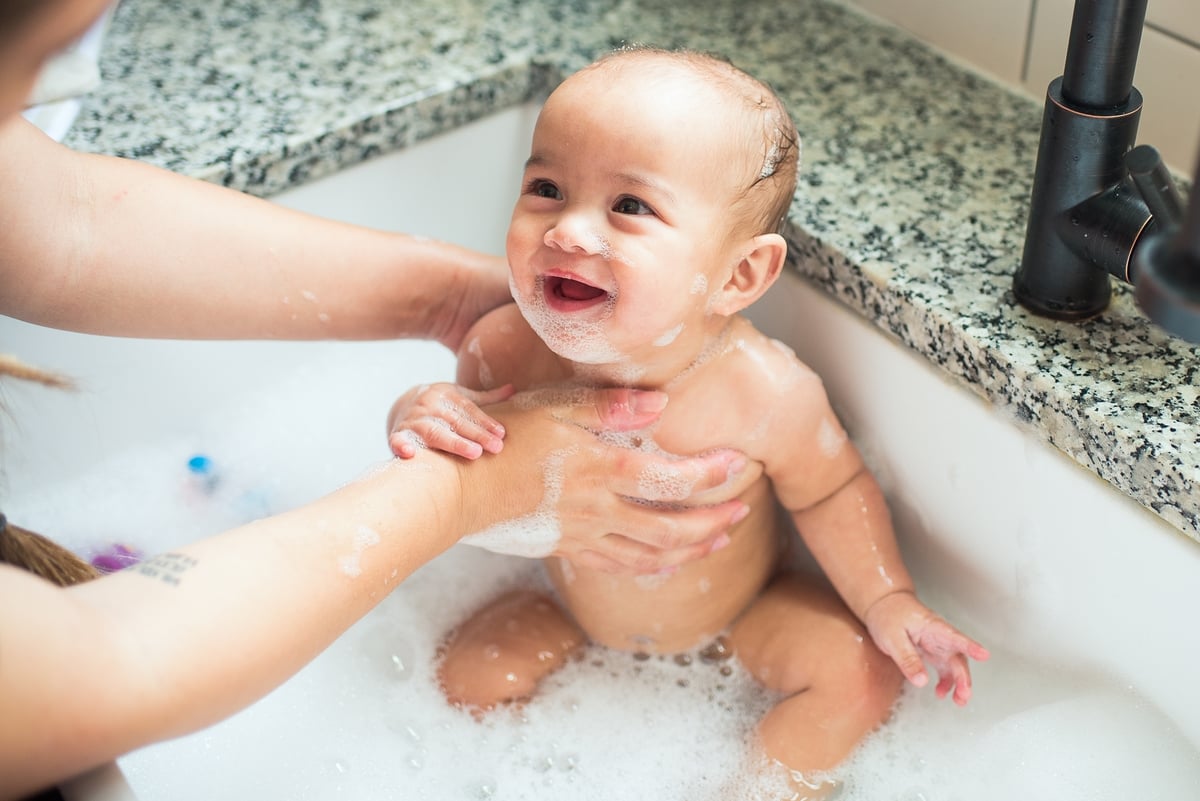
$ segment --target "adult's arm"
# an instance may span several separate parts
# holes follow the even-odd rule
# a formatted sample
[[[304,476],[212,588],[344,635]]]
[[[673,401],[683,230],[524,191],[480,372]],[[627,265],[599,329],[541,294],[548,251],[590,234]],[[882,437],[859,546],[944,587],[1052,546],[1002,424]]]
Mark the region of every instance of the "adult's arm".
[[[596,529],[621,531],[659,517],[621,497],[631,489],[623,478],[643,455],[596,440],[591,431],[644,427],[658,412],[639,410],[629,390],[598,392],[586,405],[510,406],[498,411],[512,435],[502,454],[469,462],[428,450],[409,460],[395,460],[309,505],[189,545],[135,567],[66,590],[0,564],[0,799],[14,798],[93,767],[140,746],[200,729],[251,703],[291,676],[387,595],[395,585],[464,536],[534,512],[551,515],[564,532]],[[670,537],[695,529],[727,526],[740,501],[684,512],[671,523]],[[700,491],[726,482],[729,454],[686,463]],[[547,507],[545,485],[529,479],[552,463],[562,482],[557,502]]]
[[[251,196],[128,159],[78,153],[53,141],[19,116],[0,126],[0,313],[53,327],[98,334],[151,337],[227,339],[372,339],[410,336],[437,339],[455,349],[466,329],[481,313],[509,299],[504,260],[454,245],[331,221],[288,209]]]

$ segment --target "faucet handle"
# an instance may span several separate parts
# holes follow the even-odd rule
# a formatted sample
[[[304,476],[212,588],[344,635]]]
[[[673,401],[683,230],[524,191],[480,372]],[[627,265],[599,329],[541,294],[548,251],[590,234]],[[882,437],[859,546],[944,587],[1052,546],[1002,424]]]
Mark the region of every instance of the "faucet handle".
[[[1181,225],[1159,226],[1158,230],[1137,246],[1133,254],[1135,294],[1138,304],[1152,320],[1169,332],[1193,343],[1200,343],[1200,193],[1196,188],[1200,183],[1200,158],[1199,156],[1185,223]],[[1162,172],[1161,177],[1153,183],[1162,186],[1164,180],[1169,187],[1162,190],[1166,208],[1163,215],[1171,216],[1171,202],[1178,204],[1178,196],[1156,152],[1149,148],[1158,166],[1142,173]],[[1157,217],[1159,212],[1148,194],[1145,199],[1148,206]],[[1145,192],[1132,167],[1130,171],[1140,191]],[[1130,156],[1146,146],[1131,149],[1126,159],[1128,165]],[[1145,157],[1144,153],[1134,157],[1135,162]],[[1159,195],[1157,190],[1152,189],[1151,194]],[[1182,222],[1182,212],[1178,219]]]
[[[1157,223],[1158,230],[1165,231],[1177,226],[1182,222],[1184,205],[1176,186],[1157,149],[1150,145],[1143,144],[1130,149],[1124,157],[1124,163],[1135,185]]]

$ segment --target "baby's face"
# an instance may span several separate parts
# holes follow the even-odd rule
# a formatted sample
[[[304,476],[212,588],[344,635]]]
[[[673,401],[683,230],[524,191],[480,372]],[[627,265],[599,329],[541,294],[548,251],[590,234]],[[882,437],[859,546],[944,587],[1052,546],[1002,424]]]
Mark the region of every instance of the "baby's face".
[[[554,352],[581,363],[602,364],[653,356],[664,347],[699,340],[712,316],[708,304],[742,254],[746,242],[733,236],[731,205],[743,170],[730,162],[731,138],[710,107],[720,95],[692,82],[667,79],[642,80],[637,69],[624,65],[615,74],[604,66],[572,77],[550,96],[539,118],[506,242],[513,294],[530,324]]]

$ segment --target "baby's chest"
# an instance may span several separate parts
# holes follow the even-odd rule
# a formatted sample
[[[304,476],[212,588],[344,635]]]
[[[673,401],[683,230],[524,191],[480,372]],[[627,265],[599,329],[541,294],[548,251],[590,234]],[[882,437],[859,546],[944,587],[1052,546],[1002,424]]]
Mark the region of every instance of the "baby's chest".
[[[669,392],[669,403],[652,435],[654,443],[664,451],[677,454],[694,454],[718,448],[737,448],[752,458],[761,460],[770,441],[771,415],[761,404],[737,387],[724,383],[710,383]]]

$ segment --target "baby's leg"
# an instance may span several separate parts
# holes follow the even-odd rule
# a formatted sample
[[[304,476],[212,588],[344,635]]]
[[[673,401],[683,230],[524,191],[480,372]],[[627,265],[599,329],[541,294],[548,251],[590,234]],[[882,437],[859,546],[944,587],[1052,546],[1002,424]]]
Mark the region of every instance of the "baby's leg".
[[[503,595],[476,613],[452,633],[444,648],[438,675],[443,691],[452,703],[487,710],[498,704],[530,697],[541,679],[560,667],[587,639],[581,629],[546,595],[534,591],[520,590]]]
[[[813,580],[787,573],[774,580],[735,624],[730,635],[736,654],[748,670],[769,689],[788,695],[761,720],[757,732],[767,755],[792,770],[806,775],[831,769],[848,756],[858,743],[886,719],[902,687],[902,676],[892,660],[878,650],[863,627],[833,591]]]

